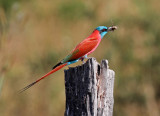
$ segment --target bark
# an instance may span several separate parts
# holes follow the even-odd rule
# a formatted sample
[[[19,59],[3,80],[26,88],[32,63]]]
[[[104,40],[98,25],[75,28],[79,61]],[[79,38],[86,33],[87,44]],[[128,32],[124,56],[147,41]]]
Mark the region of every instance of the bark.
[[[86,63],[80,66],[70,68],[67,70],[65,70],[65,85],[66,99],[66,103],[65,116],[112,116],[113,112],[113,107],[114,101],[113,94],[114,82],[114,78],[115,74],[114,71],[110,70],[108,66],[108,61],[106,60],[102,60],[101,64],[97,63],[97,61],[93,58],[89,58]]]

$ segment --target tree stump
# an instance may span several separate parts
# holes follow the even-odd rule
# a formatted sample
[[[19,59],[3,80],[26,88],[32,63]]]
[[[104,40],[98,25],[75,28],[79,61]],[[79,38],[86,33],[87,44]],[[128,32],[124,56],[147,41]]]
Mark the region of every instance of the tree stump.
[[[80,66],[70,68],[67,70],[65,70],[65,87],[66,99],[66,103],[65,116],[112,116],[113,112],[113,108],[114,100],[113,95],[114,81],[115,75],[114,71],[110,70],[108,65],[108,61],[106,60],[102,60],[100,65],[94,58],[89,58],[86,63]]]

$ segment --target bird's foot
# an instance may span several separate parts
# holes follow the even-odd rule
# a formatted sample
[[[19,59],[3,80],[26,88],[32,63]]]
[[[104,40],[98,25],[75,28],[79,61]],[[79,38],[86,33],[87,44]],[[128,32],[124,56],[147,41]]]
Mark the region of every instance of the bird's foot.
[[[89,59],[93,57],[88,57],[85,59]]]
[[[83,63],[84,64],[85,63],[84,59],[89,59],[93,57],[89,57],[86,55],[80,58],[82,59],[80,59]]]
[[[84,64],[85,63],[84,59],[86,59],[84,57],[80,59],[83,63]]]

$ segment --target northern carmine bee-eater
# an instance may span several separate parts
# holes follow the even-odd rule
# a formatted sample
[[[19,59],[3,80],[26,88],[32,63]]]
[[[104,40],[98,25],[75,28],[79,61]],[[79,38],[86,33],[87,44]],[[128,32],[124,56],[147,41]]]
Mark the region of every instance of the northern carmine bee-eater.
[[[110,31],[113,31],[117,29],[117,27],[115,26],[108,27],[104,26],[100,26],[98,27],[94,30],[90,36],[85,39],[74,48],[68,56],[67,56],[57,64],[54,66],[52,70],[45,75],[40,78],[34,82],[25,87],[21,90],[19,91],[22,92],[26,90],[32,86],[37,83],[41,80],[53,73],[57,71],[65,66],[78,62],[80,60],[84,61],[83,60],[84,58],[88,58],[86,57],[93,52],[98,46],[101,41],[101,40],[105,35],[106,34]]]

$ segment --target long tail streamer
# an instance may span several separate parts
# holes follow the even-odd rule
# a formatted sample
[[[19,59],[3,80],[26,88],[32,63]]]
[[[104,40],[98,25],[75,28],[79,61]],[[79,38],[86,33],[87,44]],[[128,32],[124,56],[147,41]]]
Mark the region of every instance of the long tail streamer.
[[[67,65],[67,63],[66,63],[64,64],[63,64],[59,66],[58,66],[52,70],[42,77],[34,82],[25,87],[18,92],[21,93],[28,89],[32,86],[39,82],[41,80],[53,73],[57,71]]]

